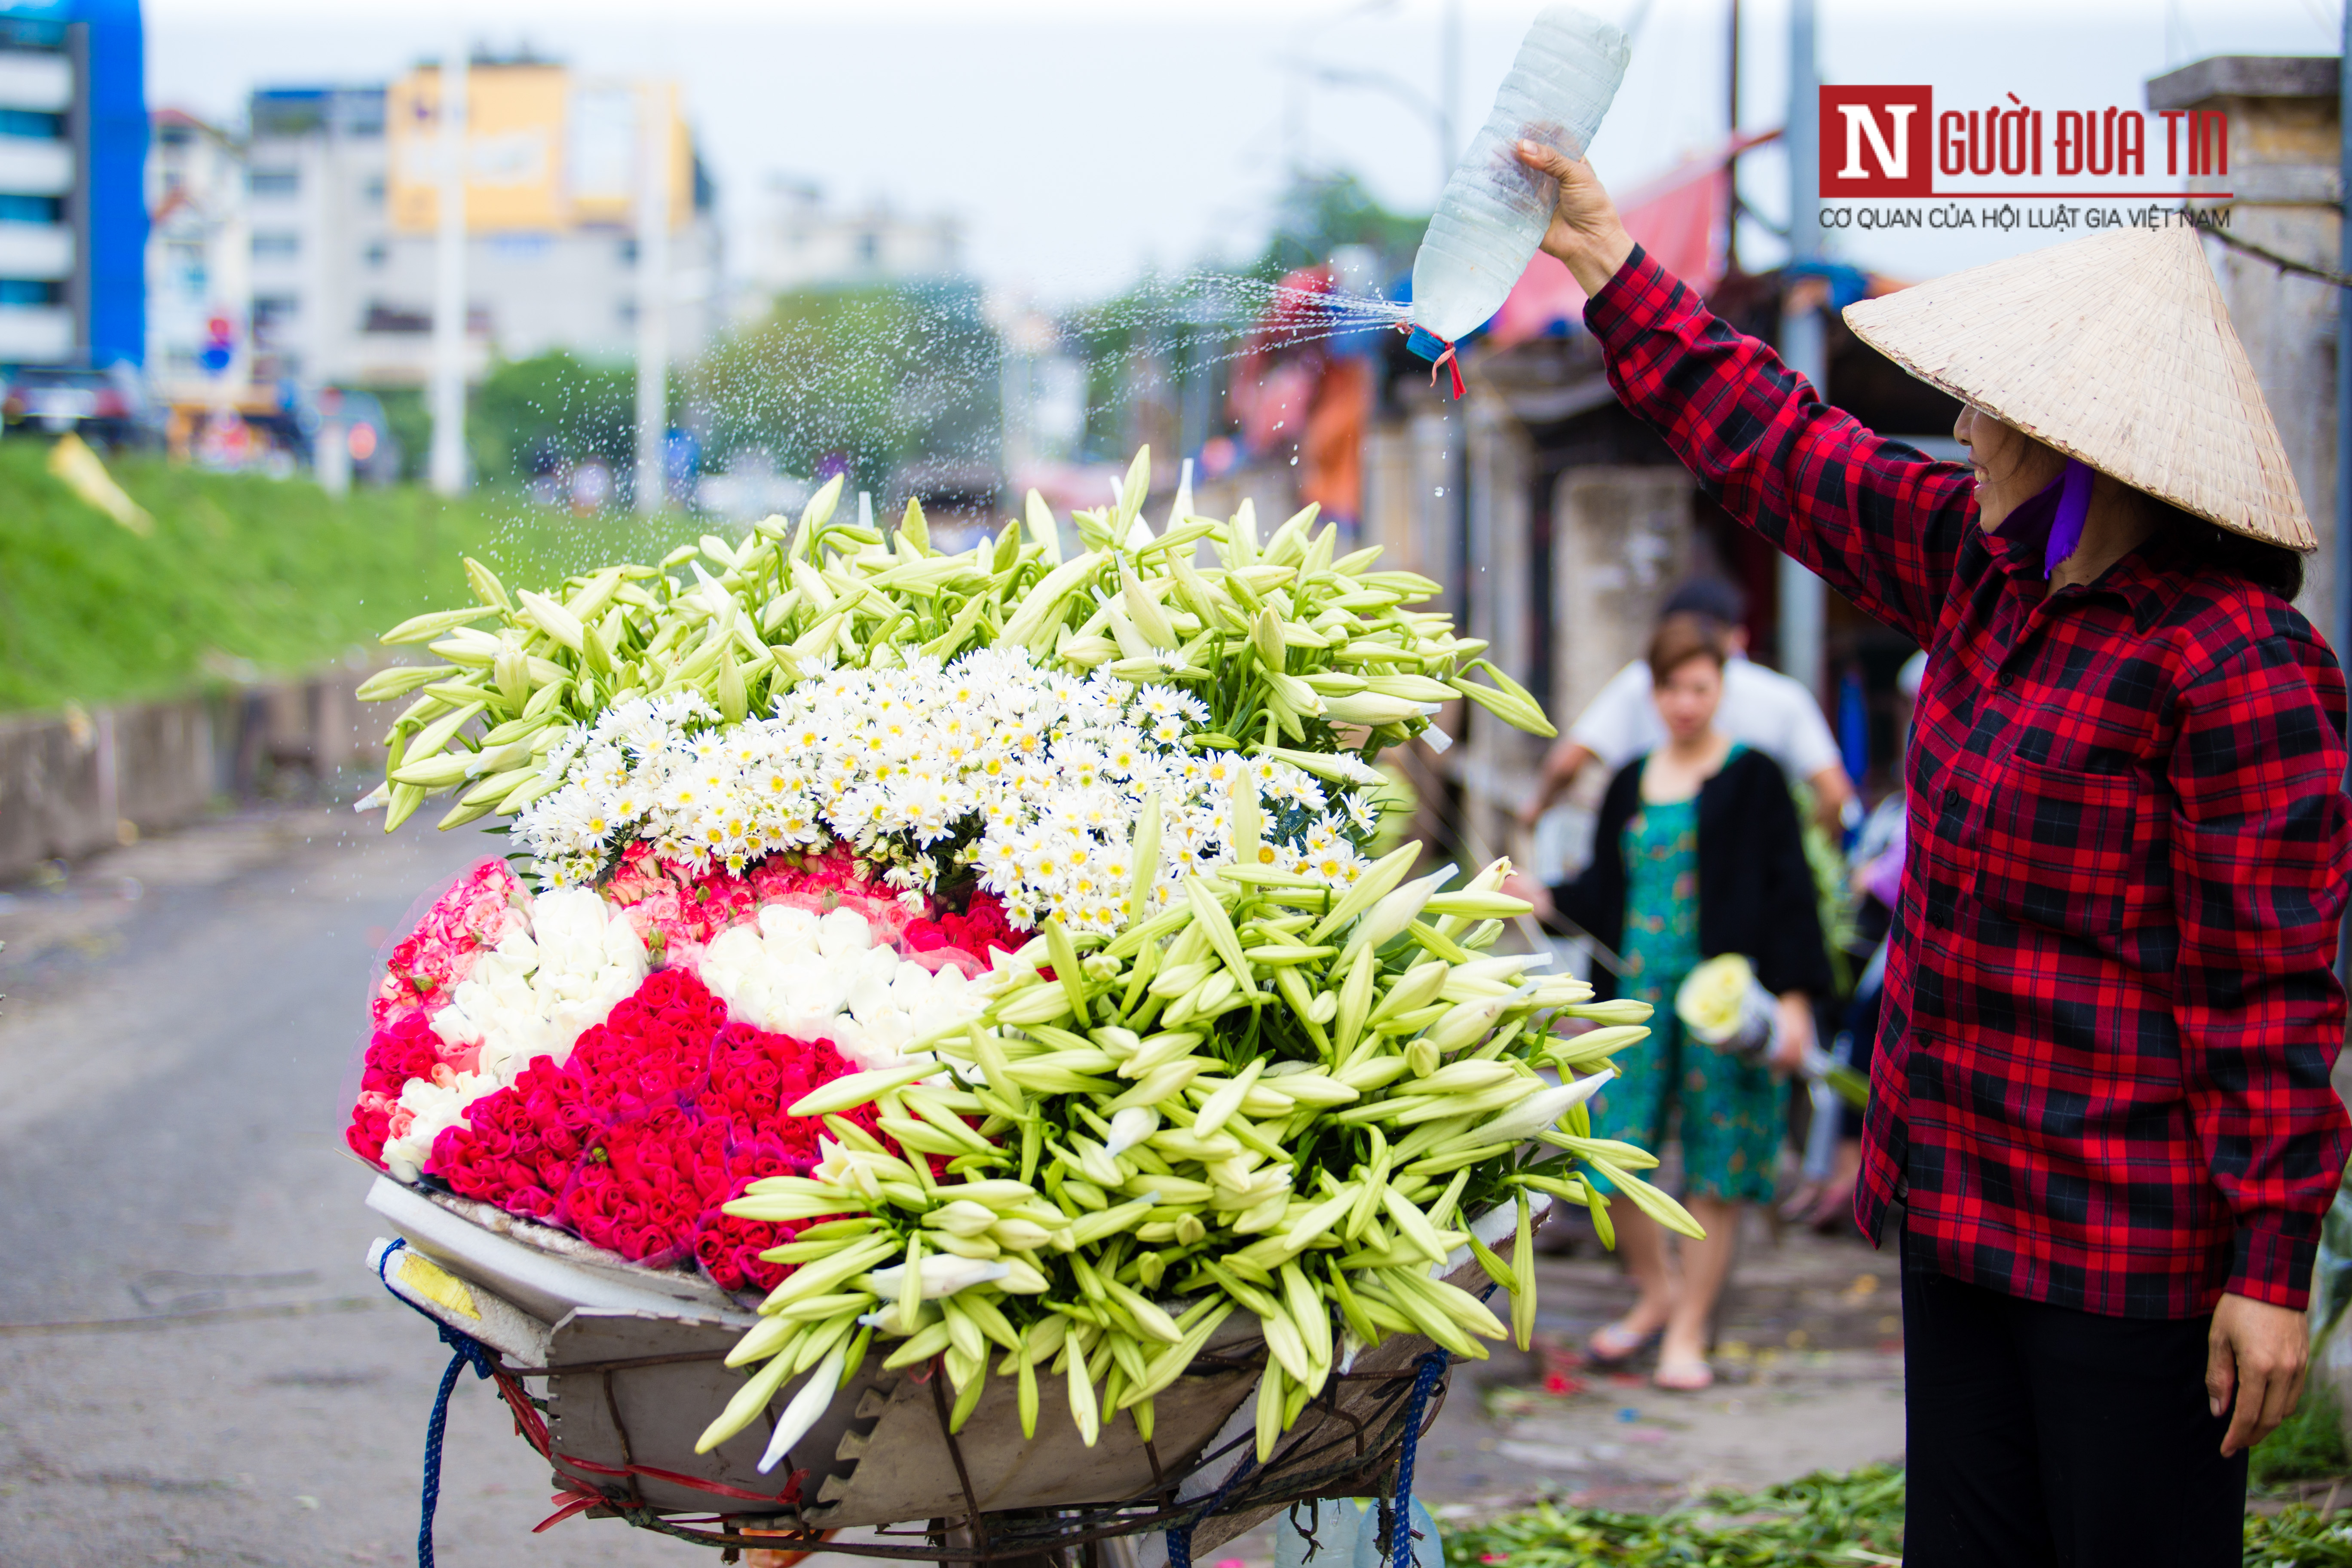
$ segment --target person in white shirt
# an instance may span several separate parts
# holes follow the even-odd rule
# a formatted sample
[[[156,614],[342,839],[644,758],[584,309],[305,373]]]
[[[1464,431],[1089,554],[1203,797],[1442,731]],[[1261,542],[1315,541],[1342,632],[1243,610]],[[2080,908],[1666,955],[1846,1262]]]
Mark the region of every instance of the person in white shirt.
[[[1733,653],[1725,667],[1723,697],[1717,724],[1728,736],[1772,757],[1790,778],[1803,778],[1812,788],[1819,820],[1835,834],[1856,796],[1836,742],[1815,698],[1803,683],[1748,660],[1739,591],[1721,580],[1694,579],[1675,591],[1662,609],[1661,617],[1685,612],[1703,616],[1718,626]],[[1665,738],[1652,697],[1649,666],[1637,658],[1611,679],[1550,751],[1535,794],[1521,813],[1529,826],[1555,803],[1587,763],[1597,759],[1610,771],[1662,745]]]

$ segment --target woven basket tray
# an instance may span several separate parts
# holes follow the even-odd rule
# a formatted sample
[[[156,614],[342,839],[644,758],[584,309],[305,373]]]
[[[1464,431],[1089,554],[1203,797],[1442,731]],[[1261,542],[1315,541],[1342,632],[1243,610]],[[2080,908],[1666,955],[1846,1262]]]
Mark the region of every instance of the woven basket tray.
[[[1049,1379],[1034,1441],[1021,1436],[1013,1379],[993,1378],[961,1435],[946,1433],[948,1391],[935,1365],[885,1373],[873,1354],[783,1464],[766,1477],[755,1468],[772,1426],[760,1422],[705,1456],[693,1453],[695,1439],[741,1384],[721,1360],[757,1315],[697,1275],[644,1268],[566,1234],[481,1205],[379,1179],[367,1200],[415,1252],[464,1284],[435,1289],[429,1265],[395,1262],[385,1279],[404,1300],[499,1352],[520,1428],[539,1442],[529,1409],[544,1410],[544,1447],[559,1485],[607,1500],[593,1510],[713,1545],[775,1545],[832,1529],[928,1521],[915,1536],[839,1549],[928,1560],[1005,1558],[1125,1534],[1194,1523],[1196,1551],[1230,1540],[1294,1499],[1372,1492],[1402,1436],[1407,1388],[1429,1341],[1402,1335],[1360,1355],[1303,1415],[1270,1465],[1233,1479],[1254,1448],[1254,1394],[1265,1354],[1253,1318],[1234,1313],[1186,1376],[1157,1396],[1154,1442],[1143,1444],[1130,1420],[1108,1420],[1094,1447],[1085,1446]],[[1507,1208],[1475,1225],[1479,1237],[1507,1254],[1514,1219]],[[1459,1254],[1447,1278],[1474,1291],[1484,1287],[1478,1265]],[[670,1515],[721,1515],[718,1531],[671,1525]],[[769,1418],[792,1398],[797,1380],[778,1390]],[[520,1385],[541,1378],[545,1400],[530,1401]]]

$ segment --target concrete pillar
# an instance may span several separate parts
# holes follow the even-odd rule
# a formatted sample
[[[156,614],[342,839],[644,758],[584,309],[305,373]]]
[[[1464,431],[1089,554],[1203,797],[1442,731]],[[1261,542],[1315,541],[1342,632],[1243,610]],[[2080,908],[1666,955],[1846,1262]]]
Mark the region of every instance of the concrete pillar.
[[[1468,554],[1464,589],[1466,635],[1488,641],[1487,658],[1523,683],[1533,674],[1533,593],[1530,543],[1534,450],[1524,426],[1490,396],[1475,392],[1463,406],[1466,422],[1465,497]],[[1533,788],[1545,745],[1480,710],[1464,710],[1463,720],[1468,731],[1463,762],[1465,849],[1475,862],[1512,851],[1516,811]]]
[[[314,766],[321,785],[331,782],[352,757],[356,729],[356,707],[353,679],[343,670],[331,669],[315,679],[312,701],[311,751]]]
[[[1381,548],[1381,568],[1413,572],[1446,586],[1437,601],[1422,608],[1458,609],[1453,586],[1459,566],[1460,441],[1453,436],[1460,425],[1432,401],[1368,430],[1364,440],[1364,512],[1360,542]],[[1464,730],[1464,702],[1448,703],[1435,719],[1435,728],[1450,739],[1444,748],[1424,742],[1384,755],[1405,773],[1417,804],[1404,836],[1431,846],[1439,856],[1450,853],[1456,832],[1447,805],[1446,783],[1466,752],[1449,742]]]
[[[1415,494],[1413,470],[1413,446],[1408,427],[1399,422],[1368,427],[1363,442],[1364,500],[1360,545],[1381,549],[1379,568],[1429,573],[1414,555]]]
[[[1409,480],[1412,497],[1411,546],[1414,571],[1444,585],[1445,593],[1440,602],[1426,608],[1444,608],[1459,619],[1464,613],[1462,573],[1463,560],[1465,439],[1461,407],[1428,400],[1416,405],[1408,421],[1410,453]]]
[[[1695,549],[1690,510],[1696,483],[1682,467],[1591,467],[1569,469],[1556,480],[1553,496],[1550,667],[1553,721],[1564,731],[1623,666],[1643,657],[1663,600],[1690,571]],[[1553,881],[1570,874],[1588,860],[1595,811],[1608,772],[1594,764],[1546,818],[1528,847],[1528,862],[1538,875]]]
[[[2228,173],[2189,182],[2193,189],[2231,193],[2199,204],[2228,208],[2229,233],[2277,254],[2323,268],[2339,270],[2340,134],[2338,60],[2328,58],[2221,57],[2201,60],[2147,82],[2150,110],[2219,110],[2229,115]],[[2307,561],[2305,588],[2296,605],[2340,650],[2352,643],[2352,629],[2334,626],[2335,575],[2339,570],[2334,527],[2336,478],[2336,290],[2320,280],[2283,272],[2266,261],[2208,238],[2207,253],[2281,437],[2322,548]],[[2165,168],[2165,121],[2151,120],[2147,153],[2150,179]]]
[[[1692,549],[1691,503],[1696,484],[1686,470],[1677,467],[1596,467],[1570,469],[1556,483],[1553,515],[1553,720],[1564,730],[1624,665],[1643,657],[1664,599],[1688,571]]]

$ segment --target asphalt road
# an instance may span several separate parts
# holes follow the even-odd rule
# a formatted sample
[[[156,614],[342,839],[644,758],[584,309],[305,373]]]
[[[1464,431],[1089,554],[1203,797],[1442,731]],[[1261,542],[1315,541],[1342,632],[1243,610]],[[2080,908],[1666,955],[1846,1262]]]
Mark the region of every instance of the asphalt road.
[[[361,1205],[371,1174],[341,1149],[340,1135],[374,948],[423,892],[497,842],[415,824],[388,839],[344,813],[236,818],[101,858],[56,889],[20,888],[0,900],[0,1563],[61,1568],[155,1563],[318,1565],[414,1562],[423,1430],[446,1354],[425,1321],[385,1295],[363,1266],[366,1243],[383,1228]],[[573,1521],[534,1537],[551,1491],[544,1467],[518,1437],[488,1386],[467,1375],[451,1406],[437,1542],[446,1568],[700,1563],[704,1553],[606,1521]]]
[[[372,1176],[341,1145],[375,951],[445,879],[502,841],[414,824],[388,838],[346,813],[282,812],[233,817],[103,856],[54,883],[0,892],[0,1564],[101,1568],[148,1563],[320,1565],[413,1563],[425,1417],[447,1355],[425,1321],[384,1294],[362,1263],[368,1241],[384,1229],[362,1205]],[[1659,1395],[1638,1376],[1602,1377],[1574,1367],[1574,1347],[1629,1298],[1611,1262],[1592,1257],[1542,1265],[1544,1354],[1466,1365],[1422,1456],[1419,1493],[1433,1506],[1476,1510],[1551,1494],[1627,1507],[1654,1507],[1709,1484],[1753,1485],[1894,1455],[1902,1443],[1892,1268],[1854,1244],[1758,1235],[1725,1307],[1726,1384],[1708,1396]],[[465,1376],[450,1410],[437,1542],[446,1568],[679,1568],[716,1559],[611,1521],[573,1520],[534,1536],[552,1489],[487,1385]],[[1272,1536],[1263,1530],[1220,1551],[1213,1562],[1271,1568]],[[868,1560],[826,1554],[806,1568],[851,1568]]]

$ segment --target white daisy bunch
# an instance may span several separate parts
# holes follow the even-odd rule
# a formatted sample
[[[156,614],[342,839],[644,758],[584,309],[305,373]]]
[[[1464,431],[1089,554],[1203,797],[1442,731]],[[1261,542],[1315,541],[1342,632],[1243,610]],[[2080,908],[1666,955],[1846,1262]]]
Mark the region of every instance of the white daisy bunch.
[[[694,695],[627,700],[557,739],[545,763],[557,786],[521,811],[516,827],[551,885],[588,883],[626,843],[646,839],[662,858],[700,869],[716,862],[739,874],[767,853],[844,843],[912,903],[968,868],[1023,928],[1053,915],[1075,931],[1109,935],[1179,895],[1183,876],[1227,862],[1245,841],[1259,859],[1345,887],[1360,875],[1376,814],[1360,795],[1331,792],[1309,773],[1278,759],[1188,748],[1209,717],[1200,698],[1163,685],[1136,685],[1099,669],[1088,675],[1038,669],[1022,648],[976,649],[948,664],[917,654],[899,665],[824,670],[781,695],[774,714],[730,726]],[[1147,910],[1134,910],[1136,825],[1156,795],[1162,826]],[[1254,821],[1236,827],[1235,802],[1255,799]]]

